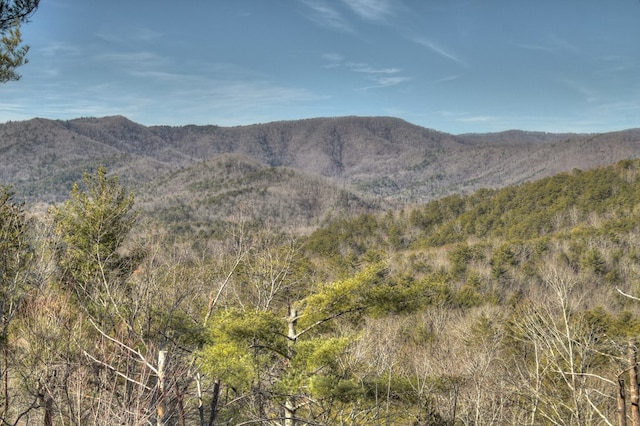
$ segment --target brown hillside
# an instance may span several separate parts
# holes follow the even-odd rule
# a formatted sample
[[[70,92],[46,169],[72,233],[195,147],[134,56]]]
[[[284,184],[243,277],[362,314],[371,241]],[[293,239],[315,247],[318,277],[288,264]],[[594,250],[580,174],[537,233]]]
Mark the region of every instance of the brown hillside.
[[[188,178],[196,180],[204,164],[211,166],[221,154],[237,154],[263,168],[281,167],[349,192],[359,199],[374,201],[377,206],[417,203],[455,192],[467,192],[483,187],[499,187],[544,177],[575,168],[586,169],[640,156],[640,130],[631,130],[601,134],[553,134],[541,132],[510,131],[501,133],[453,135],[416,126],[399,119],[384,117],[355,117],[321,118],[233,127],[203,126],[144,126],[118,116],[101,118],[83,118],[67,121],[38,119],[0,124],[0,183],[13,185],[17,194],[30,200],[49,202],[65,198],[72,182],[79,179],[83,171],[102,164],[115,173],[141,197],[163,198],[162,190],[173,196],[191,186]]]

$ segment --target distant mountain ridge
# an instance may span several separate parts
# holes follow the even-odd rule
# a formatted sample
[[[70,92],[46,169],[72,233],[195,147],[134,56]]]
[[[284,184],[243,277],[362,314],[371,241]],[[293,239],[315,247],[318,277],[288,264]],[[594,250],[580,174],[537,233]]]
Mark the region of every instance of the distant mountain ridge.
[[[195,167],[213,168],[222,166],[214,158],[234,153],[235,161],[253,163],[263,168],[286,168],[294,172],[289,178],[296,181],[305,177],[346,192],[361,200],[375,200],[376,205],[397,207],[413,203],[420,203],[455,192],[467,192],[482,188],[496,188],[545,177],[575,168],[588,169],[640,156],[640,129],[597,134],[558,134],[515,130],[497,133],[454,135],[414,125],[393,117],[352,117],[318,118],[232,127],[206,126],[144,126],[120,116],[99,118],[80,118],[67,121],[40,119],[0,124],[0,183],[13,185],[17,195],[36,202],[53,202],[66,198],[71,183],[79,179],[83,171],[102,164],[143,197],[153,193],[156,199],[163,197],[163,187],[176,189],[167,179],[189,176],[188,170]]]

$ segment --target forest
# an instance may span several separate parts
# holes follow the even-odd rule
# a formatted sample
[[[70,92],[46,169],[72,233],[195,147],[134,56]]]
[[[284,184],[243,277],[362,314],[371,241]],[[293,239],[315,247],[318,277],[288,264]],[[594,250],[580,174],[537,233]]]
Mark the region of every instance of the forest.
[[[468,195],[452,195],[402,209],[335,218],[307,232],[296,232],[264,216],[256,217],[239,209],[207,232],[192,232],[189,227],[177,228],[138,209],[134,194],[103,166],[86,172],[64,201],[42,211],[18,201],[9,185],[0,187],[0,413],[1,424],[87,425],[92,424],[155,425],[619,425],[640,425],[637,348],[640,334],[640,160],[626,160],[604,167],[569,172],[500,189],[482,189]]]

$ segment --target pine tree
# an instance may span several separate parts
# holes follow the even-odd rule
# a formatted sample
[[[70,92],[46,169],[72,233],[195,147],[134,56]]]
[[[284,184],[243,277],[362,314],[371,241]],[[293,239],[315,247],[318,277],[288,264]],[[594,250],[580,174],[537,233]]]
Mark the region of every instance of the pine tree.
[[[59,270],[61,287],[75,295],[80,306],[88,311],[90,315],[99,321],[110,317],[108,309],[114,307],[114,298],[116,294],[126,292],[126,281],[139,262],[141,256],[124,254],[122,247],[137,218],[137,214],[133,211],[134,195],[119,185],[117,176],[109,177],[105,168],[100,166],[95,174],[85,173],[83,179],[84,187],[74,184],[68,201],[62,206],[53,209],[57,238],[56,257]]]
[[[28,20],[38,7],[40,0],[0,0],[0,82],[3,83],[14,80],[18,80],[21,76],[14,70],[18,67],[27,63],[26,55],[29,49],[25,44],[21,46],[22,40],[20,29],[20,25]]]

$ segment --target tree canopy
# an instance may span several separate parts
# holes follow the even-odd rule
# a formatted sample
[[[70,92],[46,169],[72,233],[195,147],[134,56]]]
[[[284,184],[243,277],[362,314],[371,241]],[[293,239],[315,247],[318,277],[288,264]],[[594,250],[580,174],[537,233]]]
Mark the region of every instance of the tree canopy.
[[[196,242],[172,233],[134,208],[134,195],[101,166],[71,187],[68,200],[43,212],[14,201],[11,188],[0,187],[0,424],[270,424],[284,426],[344,424],[431,425],[640,425],[638,343],[640,339],[640,248],[640,160],[629,160],[605,168],[567,173],[518,186],[444,198],[406,211],[371,214],[329,222],[311,234],[295,234],[269,224],[266,218],[231,218],[219,231]]]
[[[28,45],[21,45],[22,39],[20,28],[21,24],[28,21],[39,5],[40,0],[1,0],[0,6],[0,82],[5,82],[19,79],[20,75],[16,72],[16,68],[28,62],[26,55],[29,49]]]

